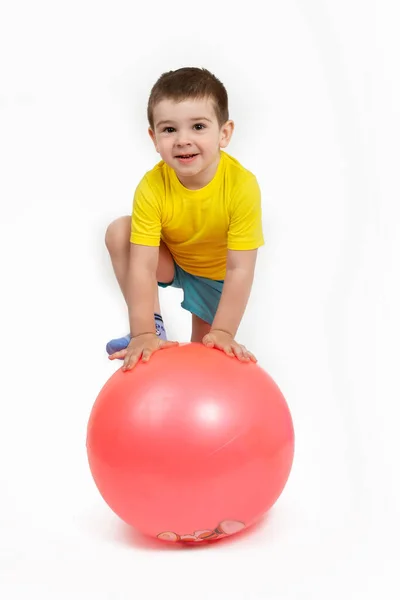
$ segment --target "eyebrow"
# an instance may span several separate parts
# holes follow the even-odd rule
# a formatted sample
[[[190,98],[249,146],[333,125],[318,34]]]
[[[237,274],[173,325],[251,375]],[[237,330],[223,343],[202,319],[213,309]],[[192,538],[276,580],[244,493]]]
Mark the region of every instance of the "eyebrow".
[[[211,123],[212,121],[206,117],[202,116],[204,117],[199,117],[191,118],[190,121],[207,121]],[[174,121],[172,120],[165,120],[158,122],[155,127],[159,127],[166,124],[174,123]]]

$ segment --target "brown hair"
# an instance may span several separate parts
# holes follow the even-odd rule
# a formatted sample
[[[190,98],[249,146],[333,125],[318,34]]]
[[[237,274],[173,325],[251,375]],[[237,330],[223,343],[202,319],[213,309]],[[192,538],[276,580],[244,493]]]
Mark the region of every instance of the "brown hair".
[[[203,68],[189,67],[185,67],[174,71],[170,71],[162,74],[152,88],[148,102],[147,113],[149,125],[154,130],[153,110],[157,103],[164,99],[171,99],[177,102],[188,99],[212,98],[218,122],[220,127],[229,119],[228,102],[227,92],[224,86],[211,72]]]

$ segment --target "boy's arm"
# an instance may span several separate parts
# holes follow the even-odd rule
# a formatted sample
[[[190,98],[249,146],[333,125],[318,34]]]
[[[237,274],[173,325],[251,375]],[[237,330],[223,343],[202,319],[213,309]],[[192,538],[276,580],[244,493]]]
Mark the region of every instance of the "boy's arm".
[[[130,250],[128,271],[127,288],[126,292],[131,336],[135,337],[147,333],[156,333],[154,318],[154,304],[157,287],[156,275],[158,263],[161,232],[161,217],[159,197],[149,184],[148,178],[145,174],[135,191],[132,210],[130,241]]]
[[[127,289],[127,300],[129,317],[130,331],[131,336],[134,337],[147,333],[156,333],[154,317],[154,302],[157,284],[156,275],[159,253],[159,246],[148,246],[131,243],[130,248]]]
[[[113,354],[108,358],[113,359],[119,358],[124,360],[122,371],[131,370],[140,360],[147,362],[155,351],[163,347],[170,347],[178,344],[178,342],[166,341],[159,339],[156,333],[154,318],[154,304],[157,282],[156,278],[159,250],[159,246],[147,246],[131,243],[128,271],[127,294],[127,299],[130,327],[131,340],[127,348]]]
[[[254,355],[234,339],[248,302],[253,281],[258,248],[262,246],[264,242],[262,227],[261,194],[257,180],[253,175],[243,180],[240,186],[235,184],[229,209],[230,217],[227,239],[228,252],[226,274],[220,301],[210,332],[203,339],[203,343],[209,347],[214,347],[224,351],[228,356],[235,356],[241,360],[251,360],[256,362]]]
[[[234,338],[236,334],[247,305],[252,286],[257,255],[257,249],[241,251],[228,250],[226,275],[218,308],[211,329],[211,333],[215,330],[225,332]]]

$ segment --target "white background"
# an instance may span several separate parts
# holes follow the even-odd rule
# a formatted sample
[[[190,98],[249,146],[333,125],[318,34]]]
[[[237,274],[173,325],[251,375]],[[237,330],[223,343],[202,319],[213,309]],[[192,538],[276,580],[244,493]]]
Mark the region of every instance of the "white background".
[[[400,586],[393,573],[400,560],[399,391],[400,222],[399,165],[400,153],[399,10],[394,0],[322,0],[161,2],[71,0],[67,2],[2,0],[0,7],[0,252],[1,259],[0,364],[0,596],[6,600],[37,597],[55,600],[161,598],[268,600],[399,598]],[[93,402],[108,377],[121,365],[106,360],[105,345],[110,338],[127,333],[127,317],[104,244],[104,230],[111,219],[130,212],[133,192],[141,176],[159,160],[147,133],[146,104],[150,88],[162,72],[183,66],[204,66],[216,74],[227,87],[236,130],[228,151],[257,175],[262,190],[266,244],[260,254],[252,297],[238,336],[280,386],[292,411],[296,433],[296,458],[287,487],[266,521],[249,533],[208,547],[184,550],[147,541],[129,529],[107,508],[94,485],[86,461],[86,425]],[[160,298],[169,336],[184,342],[190,337],[190,315],[180,309],[180,291],[164,290]]]

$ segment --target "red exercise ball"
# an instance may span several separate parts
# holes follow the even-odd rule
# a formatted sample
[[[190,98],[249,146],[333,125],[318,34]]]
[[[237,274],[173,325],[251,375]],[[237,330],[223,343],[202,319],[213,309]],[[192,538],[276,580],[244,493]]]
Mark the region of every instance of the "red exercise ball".
[[[147,363],[140,363],[131,371],[117,370],[106,383],[95,401],[88,423],[87,448],[90,469],[99,491],[110,508],[123,520],[145,534],[174,542],[196,542],[215,539],[236,533],[258,520],[278,499],[289,477],[294,455],[294,430],[288,406],[280,390],[268,374],[255,363],[243,363],[219,351],[200,344],[185,344],[156,352]]]

